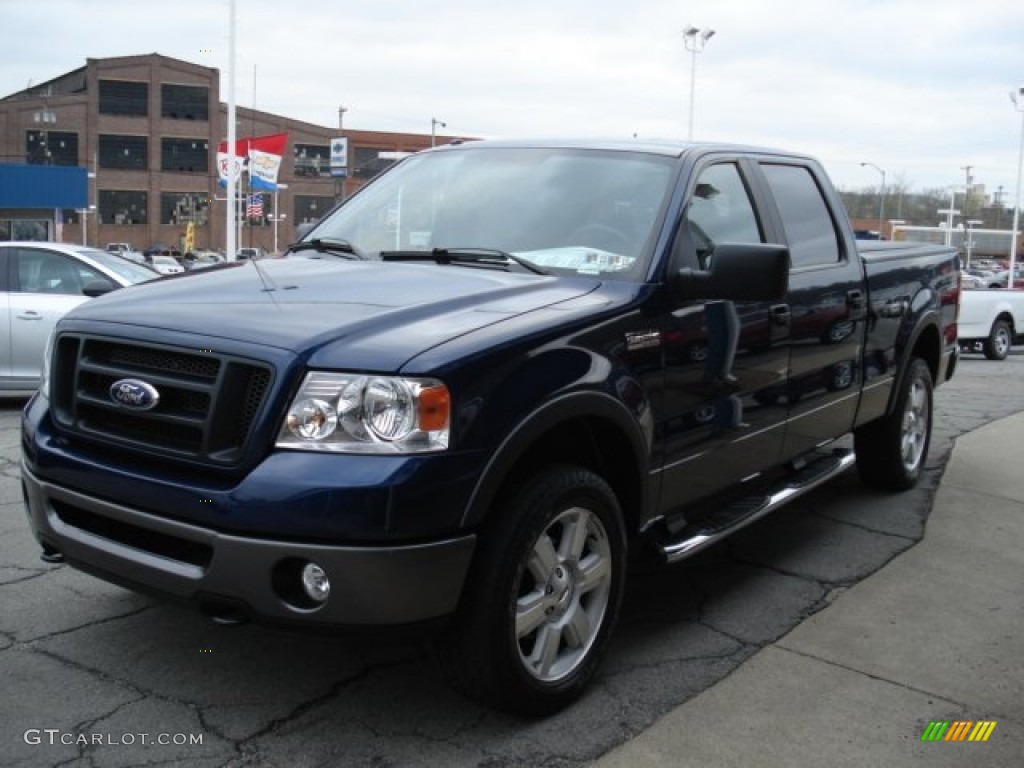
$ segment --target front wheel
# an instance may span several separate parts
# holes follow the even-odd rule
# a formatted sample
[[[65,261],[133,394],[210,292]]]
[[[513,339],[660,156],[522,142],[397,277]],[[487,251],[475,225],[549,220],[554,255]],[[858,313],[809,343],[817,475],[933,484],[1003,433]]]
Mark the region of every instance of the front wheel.
[[[464,693],[486,705],[517,714],[541,717],[565,707],[580,695],[598,667],[619,612],[625,575],[625,533],[617,498],[605,482],[594,473],[576,466],[549,469],[528,482],[509,502],[491,513],[495,523],[485,529],[456,624],[439,642],[439,657],[451,682]]]
[[[905,490],[914,486],[922,473],[930,442],[932,423],[933,384],[930,369],[922,359],[916,357],[911,362],[900,384],[895,407],[892,412],[857,429],[854,434],[854,443],[858,473],[866,485],[891,490]]]
[[[1003,360],[1008,356],[1012,342],[1012,335],[1011,330],[1006,321],[1001,319],[995,321],[990,331],[989,337],[983,343],[983,351],[986,358],[990,360]]]

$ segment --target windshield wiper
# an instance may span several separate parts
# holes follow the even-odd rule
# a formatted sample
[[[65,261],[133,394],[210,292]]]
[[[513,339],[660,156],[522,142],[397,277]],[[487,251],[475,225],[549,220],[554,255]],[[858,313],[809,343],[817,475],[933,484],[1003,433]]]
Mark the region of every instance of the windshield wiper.
[[[413,250],[381,251],[380,258],[385,261],[433,261],[439,264],[466,263],[475,263],[487,265],[506,265],[514,263],[535,274],[548,275],[548,271],[514,254],[498,249],[471,247],[464,248],[437,248],[419,251]]]
[[[315,250],[319,252],[340,255],[344,258],[364,260],[366,257],[353,245],[348,240],[329,238],[314,238],[307,241],[300,241],[289,246],[289,252],[297,252],[307,250]]]

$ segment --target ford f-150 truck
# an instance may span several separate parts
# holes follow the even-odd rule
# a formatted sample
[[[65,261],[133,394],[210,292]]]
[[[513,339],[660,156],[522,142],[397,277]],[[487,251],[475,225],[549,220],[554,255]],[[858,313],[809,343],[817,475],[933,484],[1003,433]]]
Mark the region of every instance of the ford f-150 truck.
[[[618,615],[628,567],[635,562],[683,560],[855,464],[866,483],[897,490],[913,486],[923,470],[931,433],[933,388],[951,377],[956,363],[959,263],[955,251],[932,245],[856,243],[840,201],[816,160],[780,151],[711,144],[481,141],[441,147],[406,158],[330,213],[283,258],[226,265],[106,295],[67,314],[54,332],[40,390],[24,409],[22,477],[30,522],[44,555],[128,587],[197,603],[224,620],[245,616],[297,625],[367,627],[430,626],[440,660],[456,687],[493,707],[537,716],[565,706],[581,693],[599,665]]]

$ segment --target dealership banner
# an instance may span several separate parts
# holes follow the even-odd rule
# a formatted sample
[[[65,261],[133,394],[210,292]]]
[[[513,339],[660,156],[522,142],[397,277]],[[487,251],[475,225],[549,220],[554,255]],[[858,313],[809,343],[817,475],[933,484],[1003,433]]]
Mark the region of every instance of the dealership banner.
[[[233,165],[229,160],[227,142],[222,142],[218,145],[217,164],[220,184],[226,186],[229,176],[234,178],[236,182],[241,179],[242,170],[248,170],[251,187],[276,192],[280,166],[287,144],[287,134],[280,133],[271,135],[238,139],[235,144],[235,155]]]

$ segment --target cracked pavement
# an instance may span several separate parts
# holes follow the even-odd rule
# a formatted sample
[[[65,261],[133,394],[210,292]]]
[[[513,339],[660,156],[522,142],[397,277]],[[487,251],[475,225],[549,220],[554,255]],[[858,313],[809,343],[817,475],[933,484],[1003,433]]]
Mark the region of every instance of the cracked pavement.
[[[301,635],[250,624],[233,627],[217,626],[193,610],[137,595],[69,568],[44,564],[28,529],[21,497],[18,467],[20,400],[0,400],[0,677],[5,685],[0,707],[0,761],[4,766],[375,766],[546,766],[584,766],[647,728],[663,714],[730,675],[736,668],[920,540],[953,439],[992,420],[1024,410],[1024,393],[1002,385],[1024,374],[1024,354],[1015,353],[1001,364],[966,355],[953,380],[937,390],[933,442],[925,478],[915,490],[897,496],[866,490],[852,472],[683,564],[630,578],[621,621],[606,662],[587,695],[574,708],[543,721],[524,721],[483,710],[447,688],[428,652],[414,642],[322,635]],[[143,744],[141,734],[202,736],[202,744]]]

